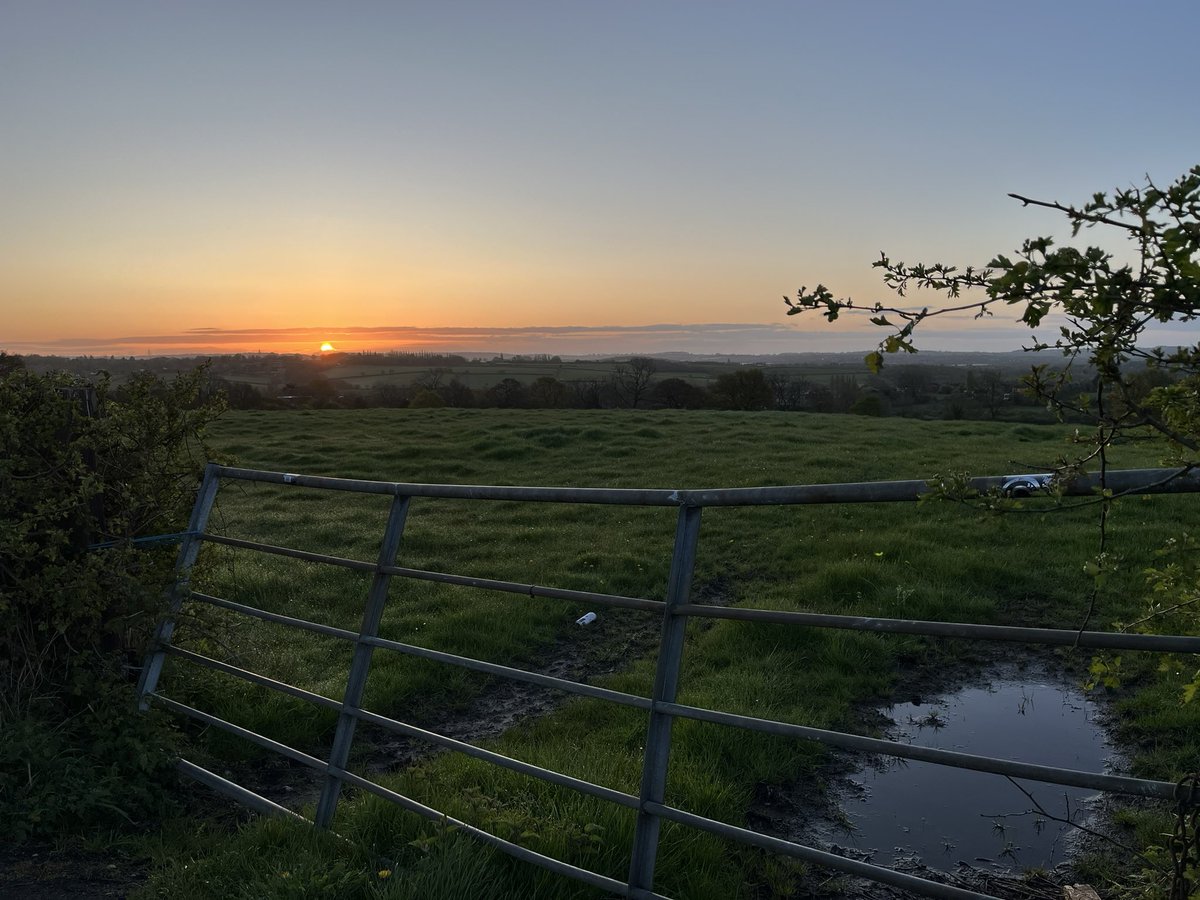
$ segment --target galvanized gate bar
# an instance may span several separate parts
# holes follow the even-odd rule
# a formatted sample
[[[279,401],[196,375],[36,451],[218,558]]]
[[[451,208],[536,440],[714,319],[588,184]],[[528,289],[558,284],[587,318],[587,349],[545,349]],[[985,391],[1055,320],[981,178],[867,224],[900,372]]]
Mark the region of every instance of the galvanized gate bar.
[[[416,579],[521,594],[536,598],[558,599],[572,602],[593,603],[607,606],[638,609],[660,613],[665,605],[663,601],[588,591],[564,589],[478,577],[393,566],[383,568],[390,574]]]
[[[414,579],[493,590],[530,596],[660,612],[665,604],[661,601],[596,592],[565,589],[472,576],[395,566],[378,566],[368,562],[219,535],[205,534],[200,536],[201,540],[232,547],[319,563],[328,564],[359,571],[381,572]]]
[[[688,600],[694,568],[702,508],[687,506],[679,509],[674,547],[668,581],[667,594],[653,694],[654,701],[647,726],[639,806],[630,865],[629,884],[630,889],[652,890],[660,825],[659,817],[648,809],[647,803],[663,801],[667,779],[673,718],[661,705],[674,701],[677,693],[687,618],[675,613],[675,608]]]
[[[542,502],[582,503],[642,506],[679,506],[678,491],[629,489],[489,486],[387,482],[274,472],[222,466],[218,468],[221,477],[282,485],[361,493],[390,495],[400,493],[413,497],[473,500],[512,500]]]
[[[208,669],[215,670],[305,701],[324,708],[340,711],[343,705],[340,701],[249,671],[175,646],[168,646],[165,652],[171,655],[186,659]]]
[[[263,748],[272,751],[301,764],[322,772],[327,771],[328,763],[287,745],[263,736],[233,723],[156,693],[150,696],[156,704],[242,738]]]
[[[342,703],[315,693],[187,651],[172,647],[168,652],[204,666],[315,704],[323,708],[332,709],[391,731],[423,740],[553,784],[567,787],[630,808],[637,808],[639,800],[633,795],[527,763],[360,708],[348,708]],[[183,714],[198,718],[226,731],[236,734],[258,745],[310,765],[314,762],[325,773],[337,767],[210,714],[199,711],[159,694],[154,694],[152,699]]]
[[[917,892],[924,895],[952,900],[1000,900],[993,896],[938,883],[883,867],[859,861],[699,816],[659,803],[647,803],[648,807],[658,816],[714,834],[866,878]]]
[[[346,688],[330,755],[330,770],[317,805],[314,824],[325,829],[332,823],[341,790],[341,782],[332,770],[345,768],[349,755],[357,720],[350,710],[359,708],[369,670],[373,649],[371,644],[361,641],[356,643]],[[402,538],[410,502],[407,496],[398,495],[393,498],[378,558],[378,567],[393,565]],[[391,576],[378,569],[372,580],[360,630],[362,637],[373,637],[377,634],[387,602]]]
[[[309,551],[277,546],[248,540],[212,534],[203,534],[202,540],[217,544],[312,562],[333,565],[353,570],[374,573],[380,570],[378,564]]]
[[[580,695],[606,700],[622,705],[643,709],[650,709],[652,704],[650,699],[609,689],[602,688],[482,661],[382,638],[364,638],[363,643],[417,657],[432,660],[528,683],[549,687]]]
[[[305,631],[350,642],[358,641],[360,636],[357,632],[335,626],[314,622],[264,610],[192,590],[190,595],[191,599],[261,620],[283,625]]]
[[[1088,631],[934,621],[852,616],[737,607],[721,607],[705,604],[685,604],[678,612],[692,616],[885,633],[896,633],[984,640],[1019,642],[1103,649],[1139,650],[1176,653],[1200,653],[1200,637]]]
[[[382,638],[362,638],[355,632],[259,609],[197,592],[191,593],[193,599],[252,617],[351,642],[361,641],[373,646],[527,683],[534,684],[637,708],[650,710],[652,701],[648,698],[474,659]]]
[[[630,794],[570,776],[491,751],[366,710],[351,710],[351,714],[359,719],[390,731],[412,737],[453,750],[468,756],[490,762],[503,768],[603,799],[618,805],[633,809],[638,808],[639,798]]]
[[[291,810],[187,760],[180,759],[177,764],[177,770],[182,774],[214,790],[238,801],[248,808],[267,815],[276,815],[297,820],[307,825],[313,825],[309,820]]]
[[[672,703],[663,703],[655,706],[676,716],[732,726],[781,736],[798,738],[853,750],[875,753],[1036,781],[1162,799],[1176,799],[1177,785],[1173,783],[1086,772],[1051,766],[1045,766],[848,734],[839,732]]]
[[[139,679],[137,690],[142,711],[148,710],[148,702],[143,698],[156,691],[164,662],[164,648],[169,645],[174,630],[176,618],[189,591],[190,572],[199,552],[201,534],[205,529],[219,487],[218,466],[208,463],[190,516],[188,530],[180,545],[175,566],[175,580],[169,591],[168,610],[158,625]]]
[[[1175,799],[1177,787],[1174,783],[1077,771],[913,745],[673,703],[653,703],[647,699],[551,678],[561,684],[549,685],[578,693],[598,692],[617,694],[626,705],[659,710],[671,715],[818,742],[851,750],[875,753],[1043,782],[1163,799]],[[334,700],[273,679],[172,646],[165,651],[205,666],[331,709],[341,709],[342,705]],[[518,672],[524,681],[550,679],[520,670],[509,670],[515,678]],[[355,714],[366,719],[375,715],[356,710]],[[372,643],[382,646],[392,643],[376,638]],[[506,668],[481,662],[491,670]],[[450,656],[436,651],[424,651],[441,657]],[[376,722],[387,727],[393,720]],[[615,699],[599,695],[597,699]],[[406,729],[413,727],[396,723]]]
[[[302,487],[365,493],[468,500],[499,500],[651,506],[706,506],[783,505],[903,502],[916,500],[930,491],[929,481],[916,480],[693,490],[491,486],[387,482],[261,471],[236,467],[217,466],[220,477]],[[1115,493],[1179,493],[1200,492],[1200,471],[1186,468],[1111,470],[1105,475],[1105,487]],[[1061,487],[1065,496],[1092,496],[1100,487],[1099,477],[1085,473]],[[981,492],[998,490],[1014,476],[988,476],[968,479],[969,488]]]

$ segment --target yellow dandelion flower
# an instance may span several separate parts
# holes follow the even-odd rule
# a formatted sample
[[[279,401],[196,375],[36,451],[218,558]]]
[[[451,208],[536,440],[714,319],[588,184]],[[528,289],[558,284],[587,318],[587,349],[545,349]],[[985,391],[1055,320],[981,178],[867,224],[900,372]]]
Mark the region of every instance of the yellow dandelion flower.
[[[392,874],[392,870],[388,869],[382,869],[377,872],[379,879],[385,879],[389,878]]]

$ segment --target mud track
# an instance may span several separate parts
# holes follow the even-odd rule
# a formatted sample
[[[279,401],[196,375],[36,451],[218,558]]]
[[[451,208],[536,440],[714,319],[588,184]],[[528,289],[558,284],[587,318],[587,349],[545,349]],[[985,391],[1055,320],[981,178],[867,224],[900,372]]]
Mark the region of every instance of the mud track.
[[[656,657],[663,622],[659,614],[633,609],[600,607],[595,621],[585,626],[573,625],[536,658],[519,667],[535,673],[582,683],[623,670],[639,659]],[[431,715],[407,723],[472,745],[496,737],[515,725],[550,714],[574,696],[552,688],[496,677],[462,711]],[[273,758],[247,766],[229,767],[221,774],[293,810],[317,802],[324,776],[284,759]],[[399,771],[447,750],[422,740],[406,737],[362,722],[357,727],[351,768],[370,776]],[[732,601],[724,578],[693,586],[691,601],[726,606]],[[711,622],[703,622],[694,627],[711,627]],[[319,758],[325,751],[314,751]]]

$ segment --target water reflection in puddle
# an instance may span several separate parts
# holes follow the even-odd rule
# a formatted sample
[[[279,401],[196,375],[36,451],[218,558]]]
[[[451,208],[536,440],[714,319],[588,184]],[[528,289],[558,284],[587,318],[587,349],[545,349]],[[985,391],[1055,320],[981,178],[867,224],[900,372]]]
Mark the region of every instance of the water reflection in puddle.
[[[1003,776],[893,759],[885,768],[864,770],[853,776],[854,787],[843,803],[848,833],[838,834],[835,841],[884,866],[917,855],[930,868],[951,869],[960,861],[976,866],[1018,870],[1056,865],[1065,859],[1068,827],[1036,813],[1034,804]],[[896,724],[887,732],[890,738],[911,744],[1095,772],[1103,771],[1108,752],[1096,705],[1066,680],[1044,675],[996,678],[990,685],[969,687],[929,702],[902,703],[881,711]],[[1086,815],[1080,802],[1095,791],[1021,781],[1021,785],[1052,815],[1079,821]]]

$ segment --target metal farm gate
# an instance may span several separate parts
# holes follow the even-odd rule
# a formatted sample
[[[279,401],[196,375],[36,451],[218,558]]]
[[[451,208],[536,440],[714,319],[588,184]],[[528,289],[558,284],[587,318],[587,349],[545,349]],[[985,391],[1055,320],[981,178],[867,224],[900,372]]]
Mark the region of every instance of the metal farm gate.
[[[690,588],[703,509],[716,506],[912,502],[929,490],[924,480],[686,491],[410,484],[285,474],[209,464],[179,553],[177,581],[138,686],[144,709],[152,703],[232,733],[325,775],[315,817],[316,827],[329,828],[344,785],[367,791],[433,821],[444,822],[512,856],[626,898],[655,898],[654,875],[660,825],[665,820],[930,897],[978,898],[987,896],[706,818],[664,804],[673,720],[683,717],[838,747],[1048,783],[1177,802],[1194,802],[1200,798],[1177,797],[1177,784],[1039,765],[901,743],[685,705],[676,702],[686,623],[689,617],[775,623],[782,627],[811,627],[1115,650],[1200,653],[1200,637],[1148,635],[835,615],[707,605],[691,602]],[[678,515],[665,602],[407,568],[395,565],[409,507],[415,498],[677,507]],[[516,760],[373,713],[360,705],[374,650],[396,652],[644,710],[648,716],[640,791],[633,795]],[[392,577],[424,580],[524,595],[651,611],[663,616],[653,696],[643,697],[383,639],[377,636]],[[538,853],[458,820],[346,770],[357,722],[361,721],[458,751],[520,773],[635,810],[637,819],[627,881],[620,881]],[[371,563],[210,534],[206,526],[222,479],[389,496],[393,498],[378,558]],[[359,632],[284,616],[191,590],[188,574],[204,542],[348,568],[373,575]],[[355,648],[344,695],[337,701],[172,645],[174,620],[185,601],[209,604],[251,617],[343,640]],[[157,690],[166,654],[335,710],[338,719],[329,759],[319,759],[167,697]],[[1157,469],[1107,472],[1104,487],[1118,494],[1199,492],[1200,472]],[[180,760],[181,772],[262,812],[296,814],[187,760]],[[1085,475],[1067,489],[1069,495],[1094,495],[1099,482]],[[979,492],[1001,489],[1012,477],[985,477],[970,481]],[[1028,477],[1035,486],[1045,476]]]

